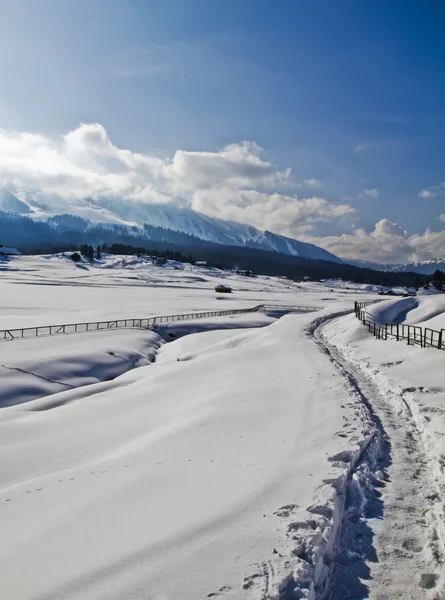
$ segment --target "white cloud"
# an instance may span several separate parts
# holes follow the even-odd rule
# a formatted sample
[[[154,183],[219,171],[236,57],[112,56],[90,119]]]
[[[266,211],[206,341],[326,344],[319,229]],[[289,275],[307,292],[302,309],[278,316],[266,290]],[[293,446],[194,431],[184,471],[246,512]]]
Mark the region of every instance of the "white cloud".
[[[256,190],[245,190],[234,193],[227,190],[215,189],[217,190],[200,190],[195,193],[194,202],[194,209],[218,217],[253,225],[257,227],[290,236],[300,235],[304,232],[312,231],[316,224],[328,222],[353,214],[354,210],[348,204],[336,205],[332,204],[323,198],[315,197],[300,199],[295,196],[276,193],[261,192]]]
[[[438,219],[440,220],[438,221],[445,222],[445,214],[441,214]]]
[[[304,186],[310,188],[318,188],[322,187],[322,183],[318,180],[315,178],[305,178],[303,184],[304,182]]]
[[[112,143],[104,127],[99,124],[84,124],[59,139],[53,139],[36,134],[0,132],[0,183],[5,186],[38,189],[45,194],[62,196],[69,199],[110,197],[145,202],[168,202],[178,196],[185,198],[192,207],[209,215],[231,219],[290,235],[312,230],[316,224],[344,217],[355,211],[347,204],[335,205],[320,197],[299,198],[293,195],[280,194],[277,190],[303,187],[316,189],[322,185],[316,178],[306,178],[303,184],[292,184],[290,169],[280,170],[264,156],[262,149],[253,142],[243,142],[229,145],[216,152],[176,150],[172,158],[163,158],[134,152],[120,148]]]
[[[379,197],[380,193],[380,191],[378,188],[374,188],[372,189],[365,189],[363,193],[365,194],[363,195],[370,197],[375,198]]]
[[[441,193],[445,192],[445,182],[442,182],[438,185],[432,186],[428,188],[422,190],[418,195],[420,198],[425,199],[436,197]]]
[[[358,229],[352,234],[346,234],[321,238],[305,238],[310,241],[337,255],[347,259],[370,260],[385,263],[402,263],[425,260],[444,256],[445,250],[445,231],[434,232],[428,229],[422,234],[410,234],[397,224],[386,219],[383,219],[376,223],[374,230],[367,232],[363,229]]]
[[[363,190],[360,194],[357,195],[357,199],[362,200],[367,198],[371,198],[375,199],[379,197],[381,191],[377,188],[373,188],[371,189],[367,189]]]
[[[423,190],[418,194],[420,198],[426,199],[437,196],[437,191],[430,190],[424,189],[426,190]]]
[[[355,153],[359,153],[364,151],[370,148],[370,144],[368,143],[361,143],[354,147],[353,152]]]

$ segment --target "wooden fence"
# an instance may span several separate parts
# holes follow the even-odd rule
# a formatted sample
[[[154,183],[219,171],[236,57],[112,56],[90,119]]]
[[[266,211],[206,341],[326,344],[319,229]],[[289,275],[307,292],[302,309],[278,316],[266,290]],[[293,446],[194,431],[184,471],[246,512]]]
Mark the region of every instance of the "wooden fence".
[[[397,341],[404,340],[410,345],[420,345],[420,347],[433,347],[439,349],[445,349],[445,329],[435,330],[414,325],[403,324],[387,322],[383,324],[378,322],[374,316],[365,309],[368,306],[385,300],[380,299],[378,300],[363,302],[355,302],[354,307],[356,316],[368,329],[376,338],[386,340],[390,338],[396,339]]]
[[[321,309],[318,307],[307,306],[262,304],[251,308],[200,312],[175,315],[159,316],[139,319],[135,318],[106,321],[100,321],[84,323],[77,323],[20,328],[0,330],[0,341],[7,341],[53,335],[78,333],[123,328],[143,328],[150,329],[161,324],[165,324],[180,321],[234,315],[271,310],[290,312],[313,312]]]

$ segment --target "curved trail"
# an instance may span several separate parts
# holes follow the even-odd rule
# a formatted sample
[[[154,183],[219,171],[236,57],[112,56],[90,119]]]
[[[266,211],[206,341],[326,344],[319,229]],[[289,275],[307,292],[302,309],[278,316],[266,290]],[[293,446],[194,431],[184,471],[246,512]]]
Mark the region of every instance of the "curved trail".
[[[348,363],[338,350],[330,345],[324,334],[324,326],[329,320],[322,320],[311,332],[317,343],[355,388],[376,427],[376,444],[365,450],[358,463],[351,472],[344,500],[344,514],[335,542],[335,557],[327,580],[320,585],[316,583],[316,600],[390,600],[394,599],[413,600],[442,600],[445,596],[438,590],[439,574],[442,569],[441,557],[437,547],[434,523],[428,520],[428,511],[435,497],[433,483],[429,476],[428,461],[421,440],[408,407],[401,402],[398,407],[390,404],[369,379]]]

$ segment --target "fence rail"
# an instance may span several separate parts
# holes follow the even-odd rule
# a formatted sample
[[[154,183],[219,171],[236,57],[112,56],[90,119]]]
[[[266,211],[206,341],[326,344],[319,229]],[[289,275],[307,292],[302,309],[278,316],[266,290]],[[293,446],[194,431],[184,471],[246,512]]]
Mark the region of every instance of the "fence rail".
[[[20,328],[0,330],[0,342],[21,339],[27,339],[37,337],[55,335],[78,333],[123,328],[144,328],[149,329],[158,325],[180,321],[233,315],[251,313],[262,311],[273,310],[307,312],[312,312],[320,310],[320,307],[293,305],[260,304],[252,308],[197,312],[177,315],[166,315],[139,319],[137,318],[106,321],[100,321],[84,323],[77,323]]]
[[[385,300],[376,300],[365,302],[355,302],[354,307],[356,316],[368,329],[376,338],[386,340],[390,338],[394,338],[398,341],[402,340],[406,341],[409,345],[420,345],[421,348],[430,347],[445,350],[445,329],[435,330],[428,328],[423,328],[419,326],[400,323],[385,322],[384,324],[378,322],[374,316],[366,310],[366,307]]]

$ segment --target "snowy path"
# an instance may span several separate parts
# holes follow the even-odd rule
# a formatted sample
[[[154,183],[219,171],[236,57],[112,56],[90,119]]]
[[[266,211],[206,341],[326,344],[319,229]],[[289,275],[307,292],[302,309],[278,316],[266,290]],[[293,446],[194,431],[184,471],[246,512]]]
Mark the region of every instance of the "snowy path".
[[[385,399],[370,379],[350,364],[340,352],[328,342],[323,323],[313,332],[317,341],[360,394],[375,424],[377,443],[366,452],[351,478],[345,502],[345,516],[337,542],[336,555],[329,579],[329,589],[320,596],[320,600],[361,600],[366,597],[375,600],[403,599],[408,600],[440,599],[444,597],[437,590],[441,565],[440,551],[436,544],[437,532],[433,522],[426,517],[428,510],[437,498],[420,435],[407,405],[394,406]]]

